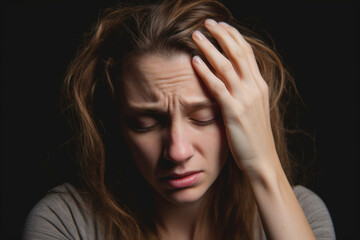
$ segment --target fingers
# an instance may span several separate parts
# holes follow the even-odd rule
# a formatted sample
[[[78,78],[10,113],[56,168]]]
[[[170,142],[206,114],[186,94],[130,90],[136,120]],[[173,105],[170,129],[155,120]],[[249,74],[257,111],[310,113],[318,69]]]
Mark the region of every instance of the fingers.
[[[204,81],[204,77],[208,77],[208,81],[211,87],[220,83],[215,83],[216,79],[226,86],[231,95],[239,100],[244,98],[248,94],[262,95],[265,102],[268,102],[268,87],[261,75],[253,52],[251,46],[235,28],[225,23],[217,23],[213,20],[205,20],[206,27],[219,44],[223,51],[224,55],[202,34],[198,31],[195,31],[192,38],[216,72],[216,77],[208,68],[207,70],[205,64],[200,68],[198,65],[197,71]],[[209,91],[217,91],[217,89]]]
[[[255,83],[255,87],[252,88],[252,92],[255,94],[258,93],[262,98],[263,104],[266,109],[269,109],[269,91],[268,86],[261,74],[259,68],[257,64],[256,59],[251,46],[239,32],[237,29],[224,22],[221,22],[217,25],[221,25],[228,33],[238,44],[243,50],[243,54],[247,59],[249,69],[251,72],[251,77],[245,79],[249,83]],[[269,118],[268,114],[266,118]]]
[[[226,86],[224,82],[219,80],[214,74],[206,65],[199,56],[195,56],[193,59],[193,66],[201,79],[202,79],[205,84],[210,92],[210,93],[215,99],[219,104],[221,108],[222,107],[227,104],[231,101],[231,95]]]
[[[255,76],[255,79],[259,85],[264,83],[266,84],[263,80],[260,72],[251,46],[239,32],[237,29],[223,22],[221,22],[217,23],[223,27],[223,28],[227,30],[227,31],[238,44],[241,45],[245,52],[253,75]]]
[[[207,29],[217,41],[226,55],[229,59],[241,80],[246,81],[251,79],[252,74],[247,56],[250,51],[246,48],[247,42],[238,38],[234,37],[228,28],[225,23],[219,24],[213,20],[209,19],[205,21],[205,26]],[[201,48],[200,44],[198,48]],[[252,48],[249,46],[250,49]]]
[[[221,78],[231,94],[239,91],[238,87],[239,85],[238,76],[232,64],[229,59],[228,59],[216,49],[212,43],[199,31],[195,31],[193,35],[193,39],[201,50],[208,61],[215,70],[217,75]],[[233,45],[237,44],[234,41],[232,44]]]

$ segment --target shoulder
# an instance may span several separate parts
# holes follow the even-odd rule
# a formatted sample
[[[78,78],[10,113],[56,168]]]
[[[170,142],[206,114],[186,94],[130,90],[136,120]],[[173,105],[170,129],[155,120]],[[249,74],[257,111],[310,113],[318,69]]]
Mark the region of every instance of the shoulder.
[[[302,186],[298,185],[293,188],[293,190],[297,199],[302,208],[309,223],[317,239],[335,239],[335,234],[332,220],[329,212],[325,204],[319,196],[307,188]]]
[[[95,218],[91,210],[90,204],[79,191],[71,185],[66,183],[49,191],[33,208],[30,212],[27,218],[23,234],[23,240],[40,239],[99,239],[100,233],[96,231],[98,223]]]

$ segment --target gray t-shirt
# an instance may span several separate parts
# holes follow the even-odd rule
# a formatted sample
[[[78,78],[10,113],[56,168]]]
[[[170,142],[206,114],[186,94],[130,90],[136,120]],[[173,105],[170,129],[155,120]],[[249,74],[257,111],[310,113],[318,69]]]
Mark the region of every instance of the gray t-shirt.
[[[47,239],[48,240],[72,239],[81,240],[79,239],[94,240],[105,239],[104,234],[101,230],[99,222],[90,211],[85,201],[76,189],[71,185],[67,183],[55,188],[36,204],[29,214],[25,226],[23,234],[23,240]],[[308,220],[317,239],[330,240],[335,238],[335,234],[331,218],[327,208],[323,201],[314,193],[308,189],[302,186],[296,186],[293,190]]]

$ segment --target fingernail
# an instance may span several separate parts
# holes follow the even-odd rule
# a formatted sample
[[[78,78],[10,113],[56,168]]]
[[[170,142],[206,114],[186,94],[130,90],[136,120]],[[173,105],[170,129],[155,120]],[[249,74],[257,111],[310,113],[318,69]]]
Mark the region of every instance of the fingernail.
[[[200,64],[198,65],[202,64],[202,61],[200,57],[196,55],[196,56],[193,57],[193,61],[198,64]]]
[[[203,40],[205,37],[204,36],[200,31],[196,30],[194,33],[194,37],[198,39],[199,40]]]
[[[214,26],[218,23],[212,19],[207,19],[205,22],[206,25],[210,26]]]

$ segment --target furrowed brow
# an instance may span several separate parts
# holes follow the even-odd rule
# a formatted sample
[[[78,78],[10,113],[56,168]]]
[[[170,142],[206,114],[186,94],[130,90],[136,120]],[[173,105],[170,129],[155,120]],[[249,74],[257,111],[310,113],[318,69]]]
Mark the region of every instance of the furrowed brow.
[[[132,103],[127,106],[125,111],[131,114],[154,114],[163,115],[168,113],[168,109],[167,109],[162,106],[157,105],[159,104],[154,103],[150,103],[145,105],[141,104]],[[203,100],[205,101],[194,102],[190,102],[190,103],[182,101],[180,103],[183,109],[188,112],[196,111],[196,110],[208,107],[213,107],[218,105],[215,101],[207,100]]]
[[[182,102],[181,105],[188,111],[194,111],[203,108],[216,106],[214,105],[218,104],[214,101],[209,100],[205,100],[203,101],[190,103]]]
[[[131,103],[133,104],[129,104],[125,109],[125,111],[129,113],[142,114],[164,114],[168,111],[162,107],[155,104],[147,104],[145,105],[141,104],[137,104]]]

